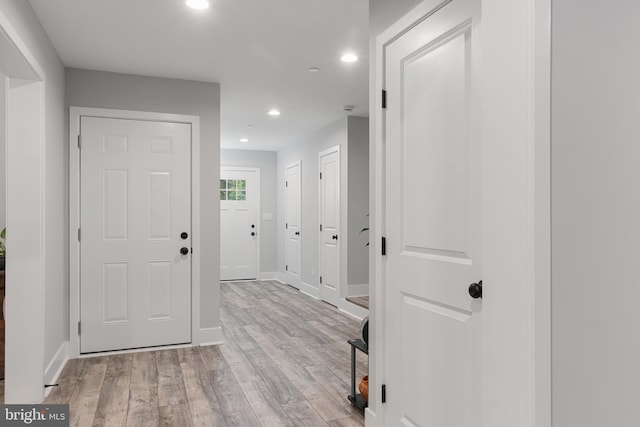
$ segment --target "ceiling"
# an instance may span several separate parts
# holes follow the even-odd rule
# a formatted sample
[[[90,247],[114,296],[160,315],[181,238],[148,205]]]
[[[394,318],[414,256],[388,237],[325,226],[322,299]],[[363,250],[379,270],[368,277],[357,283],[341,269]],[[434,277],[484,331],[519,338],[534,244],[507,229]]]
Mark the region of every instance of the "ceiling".
[[[29,0],[66,67],[221,83],[221,148],[277,151],[293,143],[303,142],[310,135],[347,115],[368,116],[368,0],[211,0],[211,7],[203,11],[188,9],[181,0]],[[339,56],[350,50],[361,58],[356,63],[342,63]],[[280,117],[272,117],[266,114],[272,107],[281,110]],[[356,106],[350,114],[342,110],[345,105]],[[310,67],[320,68],[319,72],[309,72]],[[250,142],[239,142],[246,137]]]

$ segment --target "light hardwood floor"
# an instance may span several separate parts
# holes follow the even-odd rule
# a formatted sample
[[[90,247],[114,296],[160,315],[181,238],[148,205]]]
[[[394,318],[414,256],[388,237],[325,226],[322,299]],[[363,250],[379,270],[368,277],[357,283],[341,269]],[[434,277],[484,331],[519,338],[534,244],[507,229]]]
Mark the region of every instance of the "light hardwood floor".
[[[46,399],[46,403],[70,403],[71,426],[168,426],[175,427],[198,426],[293,426],[312,427],[319,426],[348,427],[365,425],[362,413],[350,405],[346,398],[350,387],[350,349],[346,341],[357,336],[359,323],[331,306],[306,296],[288,286],[272,281],[225,283],[221,284],[221,315],[225,344],[218,346],[185,348],[70,360],[58,380],[59,384]],[[367,370],[366,356],[358,354],[358,373],[361,377]]]

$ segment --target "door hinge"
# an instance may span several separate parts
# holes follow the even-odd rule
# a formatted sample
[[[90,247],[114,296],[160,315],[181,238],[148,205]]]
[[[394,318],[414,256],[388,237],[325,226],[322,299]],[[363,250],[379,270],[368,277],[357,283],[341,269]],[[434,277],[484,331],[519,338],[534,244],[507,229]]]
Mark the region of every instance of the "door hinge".
[[[322,225],[321,223],[319,227],[321,232],[323,231]]]
[[[78,228],[78,241],[82,240],[81,239],[81,230],[82,229]]]
[[[320,172],[320,180],[322,180],[322,172]]]
[[[386,90],[382,90],[382,108],[385,109],[387,108],[387,92]]]
[[[381,255],[384,256],[386,255],[386,237],[382,237],[381,240]]]
[[[82,334],[81,333],[81,322],[78,322],[78,335]]]
[[[285,182],[285,187],[288,187],[288,181]]]
[[[322,284],[323,283],[323,279],[321,275],[319,278],[319,282]]]
[[[288,229],[288,223],[286,223],[285,226],[286,229]]]
[[[386,385],[384,384],[382,384],[381,389],[381,401],[382,403],[386,403]]]
[[[77,138],[77,144],[79,150],[81,147],[81,135],[79,134]]]
[[[288,265],[286,265],[285,268],[286,271],[288,271]]]

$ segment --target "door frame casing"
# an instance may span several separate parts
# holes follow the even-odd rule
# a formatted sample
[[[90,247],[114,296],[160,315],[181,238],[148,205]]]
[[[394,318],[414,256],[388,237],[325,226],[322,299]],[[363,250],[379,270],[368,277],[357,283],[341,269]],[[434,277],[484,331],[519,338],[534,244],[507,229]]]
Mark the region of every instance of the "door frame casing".
[[[260,255],[261,251],[261,239],[262,229],[261,224],[262,220],[261,215],[262,215],[261,198],[261,181],[260,168],[250,167],[241,167],[221,165],[220,167],[220,171],[225,170],[251,172],[255,172],[257,186],[258,190],[256,193],[256,221],[257,227],[256,270],[256,280],[259,280],[261,273],[260,263],[261,259]]]
[[[80,357],[80,342],[77,325],[80,321],[80,243],[78,239],[78,230],[80,226],[80,150],[78,146],[78,137],[80,133],[81,117],[85,116],[112,119],[183,123],[191,125],[191,223],[192,245],[193,250],[191,260],[191,345],[198,345],[203,344],[200,329],[200,322],[201,258],[200,253],[201,235],[200,212],[200,120],[198,116],[123,110],[81,107],[71,106],[69,110],[69,276],[70,284],[69,327],[70,357]]]
[[[347,265],[343,260],[343,255],[346,251],[344,243],[346,239],[344,239],[340,236],[343,231],[343,226],[342,185],[342,156],[339,144],[335,146],[319,152],[318,157],[318,169],[322,172],[322,157],[337,151],[338,157],[338,171],[339,175],[338,198],[338,207],[339,213],[338,217],[339,231],[338,249],[339,253],[339,269],[338,300],[344,298],[343,286],[345,282],[343,279],[343,265]],[[318,268],[318,277],[322,276],[323,258],[323,250],[322,232],[318,229],[318,247],[319,251]],[[318,223],[320,224],[322,220],[321,214],[322,212],[322,188],[323,182],[319,178],[318,191]],[[323,284],[319,284],[318,291],[318,298],[322,299],[322,290]]]
[[[486,290],[485,309],[488,303],[494,313],[487,318],[487,325],[493,330],[486,344],[496,345],[498,353],[503,349],[524,351],[506,364],[510,372],[519,371],[525,373],[512,381],[518,385],[517,391],[508,388],[507,382],[493,381],[484,373],[482,412],[480,426],[507,427],[514,419],[525,420],[528,426],[551,426],[551,314],[550,165],[551,54],[550,33],[551,7],[550,0],[530,0],[526,2],[510,2],[506,0],[482,0],[482,83],[483,105],[498,106],[499,110],[485,109],[495,115],[482,118],[483,144],[490,143],[492,152],[508,141],[523,141],[512,151],[497,163],[499,172],[487,172],[488,162],[483,160],[483,177],[491,176],[493,184],[500,174],[512,173],[518,180],[517,202],[525,207],[508,230],[500,222],[509,223],[508,213],[499,212],[488,229],[501,232],[500,241],[519,244],[514,256],[524,271],[519,277],[521,281],[509,289],[502,280],[507,275],[498,269],[495,253],[484,277],[489,287],[495,279],[496,288]],[[365,411],[366,427],[385,426],[386,408],[380,401],[380,385],[388,381],[385,370],[385,261],[381,254],[381,238],[386,235],[385,221],[385,114],[382,108],[382,92],[385,88],[385,47],[433,12],[447,4],[450,0],[425,0],[393,24],[376,39],[374,134],[372,145],[371,168],[375,171],[371,198],[373,267],[374,277],[371,302],[370,324],[371,332],[369,407]],[[503,359],[487,360],[489,352],[485,349],[483,361],[484,372],[488,363],[495,369]],[[483,214],[498,212],[499,207],[484,200]],[[514,310],[506,301],[514,297],[520,299],[523,310]],[[521,333],[516,345],[505,342],[516,333]],[[499,117],[501,112],[512,113],[517,120]],[[507,189],[515,183],[508,182],[500,190]],[[498,126],[500,121],[509,122],[509,126]],[[488,118],[494,126],[487,126],[484,122]]]

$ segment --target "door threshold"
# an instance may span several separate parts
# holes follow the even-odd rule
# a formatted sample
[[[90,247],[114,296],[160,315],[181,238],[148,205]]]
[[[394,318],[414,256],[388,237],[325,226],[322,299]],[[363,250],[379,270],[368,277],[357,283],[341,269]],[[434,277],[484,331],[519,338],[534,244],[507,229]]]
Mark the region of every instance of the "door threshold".
[[[184,344],[175,344],[171,345],[157,346],[137,348],[118,350],[107,351],[99,352],[85,353],[81,353],[77,358],[81,359],[84,358],[88,358],[108,356],[116,355],[137,353],[142,352],[146,352],[177,349],[193,347],[194,345],[190,343],[186,343]]]

